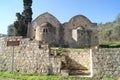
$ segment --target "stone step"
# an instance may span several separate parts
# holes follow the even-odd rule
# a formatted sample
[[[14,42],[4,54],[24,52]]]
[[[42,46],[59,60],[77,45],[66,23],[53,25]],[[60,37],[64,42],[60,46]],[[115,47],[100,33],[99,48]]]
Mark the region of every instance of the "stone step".
[[[62,69],[61,71],[61,75],[64,76],[68,76],[69,74],[69,70],[66,69]]]
[[[87,70],[70,70],[69,74],[72,75],[90,75],[90,72]]]

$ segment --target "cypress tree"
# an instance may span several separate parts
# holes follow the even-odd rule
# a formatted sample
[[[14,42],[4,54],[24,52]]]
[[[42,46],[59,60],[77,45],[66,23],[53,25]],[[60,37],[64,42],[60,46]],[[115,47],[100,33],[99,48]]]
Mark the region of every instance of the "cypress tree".
[[[32,0],[23,0],[24,9],[22,13],[23,14],[17,13],[16,14],[17,19],[14,23],[15,33],[16,36],[22,36],[26,37],[27,35],[27,31],[28,23],[32,21],[32,13],[33,15],[32,11],[32,7],[31,9],[32,4]]]

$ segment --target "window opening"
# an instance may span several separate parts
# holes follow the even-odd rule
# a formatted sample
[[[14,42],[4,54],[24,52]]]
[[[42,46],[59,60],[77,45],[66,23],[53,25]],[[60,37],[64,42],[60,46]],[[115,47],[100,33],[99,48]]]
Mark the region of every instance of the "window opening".
[[[44,34],[48,33],[48,28],[44,28],[43,31]]]

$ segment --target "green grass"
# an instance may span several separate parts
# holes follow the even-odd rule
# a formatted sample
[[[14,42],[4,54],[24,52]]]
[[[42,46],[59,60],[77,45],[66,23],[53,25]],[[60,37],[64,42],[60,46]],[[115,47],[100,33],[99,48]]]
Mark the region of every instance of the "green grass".
[[[68,76],[64,77],[66,76],[51,76],[43,75],[33,74],[19,73],[13,73],[13,74],[9,72],[0,72],[0,80],[3,79],[1,80],[7,79],[20,80],[97,80],[97,78],[89,79],[91,78],[84,78],[78,77]],[[103,78],[105,79],[101,79],[104,80],[117,80],[113,78]]]
[[[55,47],[51,47],[52,50],[58,50],[67,51],[71,50],[76,51],[82,51],[90,49],[88,48],[65,48]]]
[[[73,80],[73,78],[76,79],[74,77],[68,76],[64,77],[62,76],[52,76],[44,75],[32,74],[18,73],[13,73],[13,74],[9,72],[0,72],[0,79],[8,79],[21,80]],[[76,78],[78,80],[88,80],[84,78],[78,78],[80,79]]]
[[[99,46],[102,48],[120,48],[120,44],[110,43],[112,44],[100,44]]]

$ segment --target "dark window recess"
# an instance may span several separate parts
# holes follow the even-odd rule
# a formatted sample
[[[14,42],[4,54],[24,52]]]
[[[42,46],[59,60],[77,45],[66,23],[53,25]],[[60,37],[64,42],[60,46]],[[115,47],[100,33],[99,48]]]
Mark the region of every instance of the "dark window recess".
[[[83,33],[80,34],[83,35]]]
[[[43,29],[43,33],[47,32],[45,31],[47,30]]]
[[[48,33],[48,29],[46,29],[46,33]]]
[[[97,39],[97,36],[95,36],[95,39]]]
[[[43,28],[43,33],[46,33],[44,34],[48,33],[48,29],[46,27],[44,30]]]

